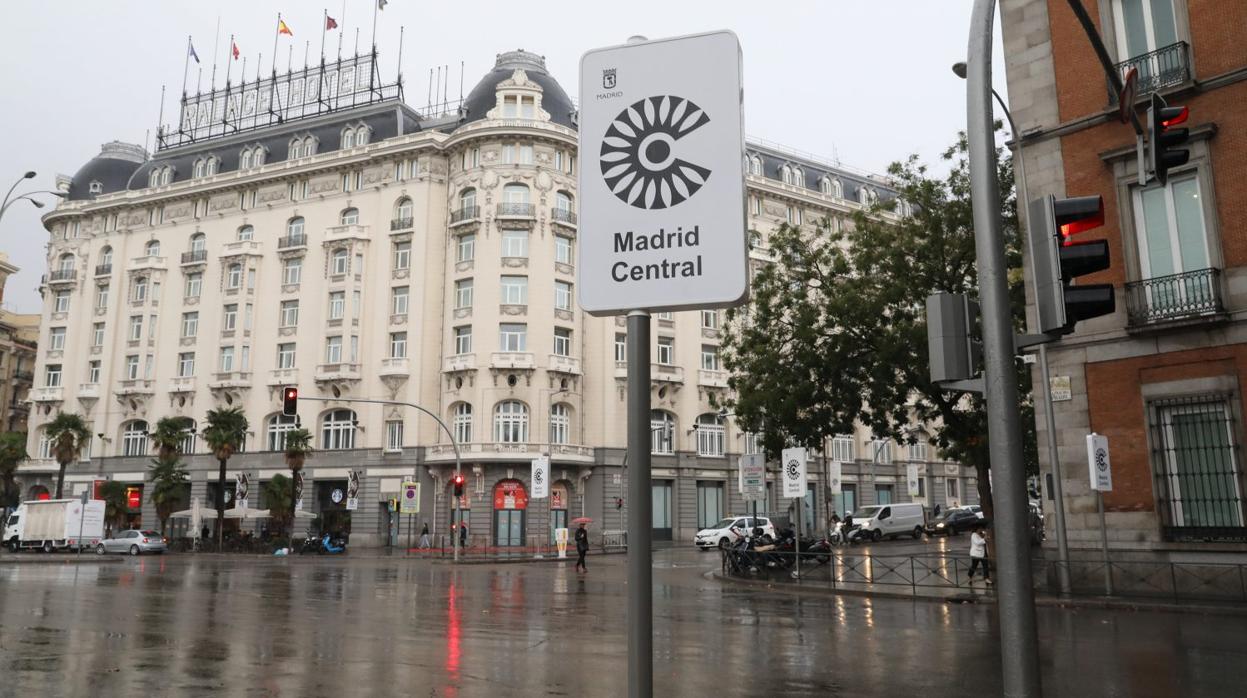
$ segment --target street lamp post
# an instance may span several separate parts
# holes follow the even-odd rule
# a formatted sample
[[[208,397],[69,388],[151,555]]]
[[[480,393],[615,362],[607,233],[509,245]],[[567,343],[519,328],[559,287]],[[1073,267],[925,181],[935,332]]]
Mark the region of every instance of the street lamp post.
[[[1058,583],[1063,594],[1070,594],[1069,559],[1063,496],[1062,473],[1055,431],[1055,418],[1052,400],[1049,363],[1046,342],[1038,345],[1038,361],[1042,378],[1041,390],[1046,428],[1046,443],[1053,476],[1052,492],[1054,501],[1055,522],[1058,550]],[[992,93],[1008,122],[1017,151],[1016,164],[1018,189],[1023,206],[1029,206],[1030,199],[1027,187],[1021,134],[1016,125],[1010,111],[994,87]],[[953,72],[962,79],[966,78],[966,62],[957,62],[952,67]],[[1030,236],[1026,235],[1028,256],[1032,266],[1031,275],[1034,280],[1034,251],[1031,247]]]
[[[0,219],[2,219],[4,214],[10,206],[21,200],[28,200],[37,208],[43,208],[45,204],[33,198],[32,195],[37,194],[49,194],[61,198],[67,197],[67,193],[63,192],[48,190],[38,190],[25,192],[15,197],[12,196],[15,189],[25,180],[34,178],[37,172],[31,171],[27,171],[9,189],[0,205]]]

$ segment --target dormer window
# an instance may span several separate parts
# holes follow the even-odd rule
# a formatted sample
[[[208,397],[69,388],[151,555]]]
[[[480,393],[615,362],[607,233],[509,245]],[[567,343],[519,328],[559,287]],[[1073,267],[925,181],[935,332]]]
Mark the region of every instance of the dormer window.
[[[193,178],[197,179],[217,174],[219,167],[219,159],[214,156],[200,158],[195,160],[193,167]]]
[[[258,167],[264,163],[266,150],[262,145],[256,144],[255,145],[247,146],[241,150],[239,160],[239,169],[242,170]]]
[[[749,175],[762,176],[763,172],[763,164],[762,160],[759,156],[755,155],[749,158]]]
[[[370,129],[365,125],[360,125],[356,130],[355,140],[357,146],[366,145],[370,139]]]
[[[341,136],[341,149],[348,149],[354,147],[355,141],[355,130],[349,127],[344,129],[343,130]]]
[[[162,168],[160,178],[160,185],[167,185],[171,183],[173,171],[173,167],[167,166]]]
[[[219,170],[219,164],[220,162],[218,158],[214,156],[209,156],[205,162],[207,176],[212,176],[217,174]]]
[[[103,189],[102,183],[96,180],[94,180],[89,183],[88,188],[89,193],[93,195],[97,195],[102,193]]]
[[[290,142],[288,148],[288,159],[295,159],[312,156],[316,153],[317,143],[315,138],[311,135],[294,137]]]

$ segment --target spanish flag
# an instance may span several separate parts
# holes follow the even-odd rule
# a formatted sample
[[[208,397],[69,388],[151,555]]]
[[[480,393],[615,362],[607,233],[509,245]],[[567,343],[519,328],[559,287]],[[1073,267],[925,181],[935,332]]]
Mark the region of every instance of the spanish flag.
[[[284,34],[288,35],[293,36],[292,32],[289,28],[284,21],[279,19],[278,34]]]

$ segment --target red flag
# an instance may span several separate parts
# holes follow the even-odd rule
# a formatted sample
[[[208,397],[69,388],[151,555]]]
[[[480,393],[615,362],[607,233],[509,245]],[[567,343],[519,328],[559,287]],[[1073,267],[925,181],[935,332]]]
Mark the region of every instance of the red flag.
[[[339,26],[335,19],[331,17],[326,15],[326,25],[325,29],[328,30],[336,29]]]
[[[289,28],[284,21],[279,19],[278,34],[284,34],[288,35],[293,36],[292,32]]]
[[[231,41],[232,49],[232,53],[233,59],[237,60],[240,55],[240,50],[235,42]]]

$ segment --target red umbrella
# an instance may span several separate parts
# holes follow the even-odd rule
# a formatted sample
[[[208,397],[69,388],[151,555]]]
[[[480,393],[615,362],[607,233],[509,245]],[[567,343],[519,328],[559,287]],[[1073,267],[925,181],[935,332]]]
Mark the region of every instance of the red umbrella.
[[[572,520],[572,524],[590,524],[594,521],[590,518],[586,517],[579,517]]]

